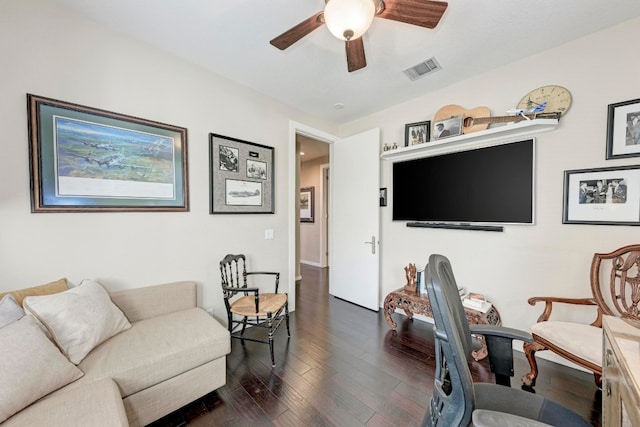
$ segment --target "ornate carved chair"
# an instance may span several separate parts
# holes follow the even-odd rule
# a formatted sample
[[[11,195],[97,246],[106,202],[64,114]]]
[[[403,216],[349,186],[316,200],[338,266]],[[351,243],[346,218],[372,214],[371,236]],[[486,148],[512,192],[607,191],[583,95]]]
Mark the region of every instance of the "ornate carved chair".
[[[601,387],[602,363],[602,316],[607,315],[640,320],[638,305],[640,301],[640,245],[629,245],[608,253],[597,253],[593,256],[590,275],[592,297],[586,298],[533,297],[527,301],[531,305],[544,301],[545,307],[536,324],[531,327],[533,342],[524,344],[524,351],[530,365],[531,371],[522,377],[522,382],[528,386],[534,386],[538,375],[538,369],[534,354],[538,351],[549,350],[593,372],[596,385]],[[553,303],[560,303],[587,306],[596,306],[597,312],[595,320],[590,324],[553,320],[549,320],[552,311]]]
[[[472,344],[471,333],[484,334],[489,348],[490,365],[493,372],[502,371],[509,377],[513,375],[512,352],[511,340],[531,340],[530,334],[514,329],[491,325],[468,325],[449,260],[441,255],[431,255],[426,270],[425,281],[433,313],[436,350],[436,364],[434,393],[422,424],[431,427],[468,427],[525,426],[529,427],[554,425],[566,427],[590,426],[587,422],[570,410],[541,396],[508,386],[486,383],[473,383],[468,364]]]
[[[272,367],[275,366],[273,339],[274,334],[281,322],[285,319],[287,330],[287,334],[290,338],[289,321],[288,298],[287,293],[278,293],[280,272],[246,272],[246,257],[242,254],[236,255],[228,254],[220,262],[221,281],[228,320],[228,328],[232,338],[240,339],[243,345],[245,340],[269,344]],[[274,293],[260,292],[259,287],[249,287],[247,277],[256,275],[271,276],[274,281]],[[245,335],[247,326],[267,329],[267,339],[256,338],[255,334]]]

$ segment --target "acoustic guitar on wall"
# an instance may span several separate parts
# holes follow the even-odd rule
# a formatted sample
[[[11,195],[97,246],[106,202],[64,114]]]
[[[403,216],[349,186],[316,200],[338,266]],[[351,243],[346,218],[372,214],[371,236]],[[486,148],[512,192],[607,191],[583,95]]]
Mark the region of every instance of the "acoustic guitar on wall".
[[[462,116],[462,133],[465,134],[484,130],[488,128],[491,123],[500,123],[519,122],[525,120],[539,118],[552,118],[559,119],[560,113],[545,113],[499,116],[491,117],[491,113],[488,107],[481,106],[468,110],[458,105],[451,104],[443,107],[438,110],[435,115],[433,121],[435,123],[457,116]]]

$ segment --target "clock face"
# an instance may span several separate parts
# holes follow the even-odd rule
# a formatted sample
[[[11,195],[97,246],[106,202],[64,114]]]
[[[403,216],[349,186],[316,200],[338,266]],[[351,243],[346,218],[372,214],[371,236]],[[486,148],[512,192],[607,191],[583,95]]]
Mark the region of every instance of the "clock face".
[[[562,116],[566,113],[570,106],[572,101],[572,97],[569,91],[563,87],[555,85],[548,85],[533,90],[523,97],[520,101],[517,107],[519,109],[532,109],[540,105],[546,101],[547,103],[544,113],[552,113],[559,112]]]

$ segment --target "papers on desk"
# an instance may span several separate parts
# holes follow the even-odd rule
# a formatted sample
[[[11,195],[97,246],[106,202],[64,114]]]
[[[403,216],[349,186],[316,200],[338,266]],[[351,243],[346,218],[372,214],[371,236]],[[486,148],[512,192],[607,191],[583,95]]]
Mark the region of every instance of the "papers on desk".
[[[462,299],[463,306],[470,309],[482,312],[482,313],[486,313],[492,308],[492,303],[487,301],[469,298],[468,297]]]

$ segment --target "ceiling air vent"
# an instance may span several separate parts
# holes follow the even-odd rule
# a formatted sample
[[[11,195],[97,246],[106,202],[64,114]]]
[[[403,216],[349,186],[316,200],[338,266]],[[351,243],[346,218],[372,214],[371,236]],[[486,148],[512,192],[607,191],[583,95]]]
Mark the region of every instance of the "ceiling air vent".
[[[440,65],[434,57],[433,57],[403,71],[408,76],[410,80],[414,81],[426,75],[441,69]]]

